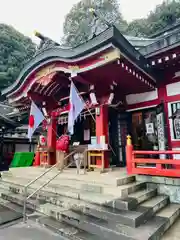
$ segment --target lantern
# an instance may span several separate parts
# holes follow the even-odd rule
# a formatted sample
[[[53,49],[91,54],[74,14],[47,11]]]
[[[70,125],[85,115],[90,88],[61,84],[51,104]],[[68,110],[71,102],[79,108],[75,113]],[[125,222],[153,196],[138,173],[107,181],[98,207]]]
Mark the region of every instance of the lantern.
[[[41,135],[39,139],[40,144],[41,146],[45,146],[46,144],[46,137],[42,135]]]

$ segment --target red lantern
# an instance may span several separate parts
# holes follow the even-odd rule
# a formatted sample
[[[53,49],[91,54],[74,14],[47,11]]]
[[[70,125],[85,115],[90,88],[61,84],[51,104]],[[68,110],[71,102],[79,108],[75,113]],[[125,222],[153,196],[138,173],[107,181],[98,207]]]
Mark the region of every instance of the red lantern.
[[[35,121],[34,120],[34,116],[32,115],[30,115],[29,120],[29,124],[30,128],[33,128],[34,126]]]

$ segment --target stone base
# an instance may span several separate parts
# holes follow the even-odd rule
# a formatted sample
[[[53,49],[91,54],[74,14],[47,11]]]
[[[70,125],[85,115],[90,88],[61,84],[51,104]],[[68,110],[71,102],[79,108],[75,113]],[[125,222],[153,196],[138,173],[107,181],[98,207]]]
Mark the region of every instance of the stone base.
[[[169,196],[171,202],[174,203],[180,203],[180,178],[173,178],[153,176],[141,175],[137,175],[136,178],[137,181],[145,181],[147,182],[147,186],[149,189],[156,188],[157,188],[159,194],[165,194]]]

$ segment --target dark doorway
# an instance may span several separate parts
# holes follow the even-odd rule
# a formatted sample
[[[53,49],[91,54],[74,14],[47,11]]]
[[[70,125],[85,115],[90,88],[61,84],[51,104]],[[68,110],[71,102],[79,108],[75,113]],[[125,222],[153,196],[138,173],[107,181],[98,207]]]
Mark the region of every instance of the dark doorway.
[[[132,113],[132,128],[131,126],[132,137],[134,149],[141,150],[156,150],[158,147],[158,132],[157,119],[157,115],[156,108],[152,108],[150,109],[146,109]]]
[[[126,155],[125,151],[126,143],[126,138],[129,133],[129,131],[128,131],[131,118],[130,119],[130,114],[125,112],[120,112],[116,110],[111,108],[110,110],[109,108],[109,138],[110,144],[113,150],[112,152],[111,150],[111,165],[115,165],[119,167],[123,167],[126,166]]]

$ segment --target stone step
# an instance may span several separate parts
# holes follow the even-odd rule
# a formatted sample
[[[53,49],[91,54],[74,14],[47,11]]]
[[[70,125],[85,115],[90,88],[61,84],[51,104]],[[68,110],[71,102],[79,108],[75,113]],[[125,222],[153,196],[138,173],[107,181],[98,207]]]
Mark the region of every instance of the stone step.
[[[167,205],[168,201],[168,197],[166,196],[155,196],[151,201],[151,206],[147,207],[143,207],[141,206],[137,207],[134,211],[124,210],[119,210],[108,207],[99,207],[95,205],[86,205],[83,203],[76,203],[80,205],[76,205],[79,207],[73,207],[73,203],[70,202],[70,209],[71,209],[77,212],[81,212],[87,215],[88,215],[101,219],[103,219],[109,222],[114,222],[114,223],[118,222],[124,225],[130,226],[135,228],[146,222],[149,219],[157,212]],[[66,206],[65,203],[64,206]]]
[[[66,170],[58,175],[55,179],[59,182],[57,183],[62,182],[66,181],[66,182],[70,181],[70,184],[74,183],[74,181],[87,184],[101,184],[109,186],[119,186],[130,183],[135,181],[135,176],[131,175],[132,176],[128,176],[125,171],[123,172],[119,170],[118,172],[114,173],[110,172],[102,174],[97,174],[93,172],[90,173],[92,174],[78,174],[80,175],[75,174],[75,170],[74,172],[72,172],[72,168],[71,170]],[[13,177],[18,178],[18,177],[26,179],[26,178],[31,180],[42,174],[42,173],[46,171],[46,169],[41,168],[20,168],[19,170],[17,169],[12,169],[8,172],[3,173],[3,178],[11,178]],[[48,173],[44,175],[41,179],[45,179],[53,177],[54,175],[58,173],[58,169],[53,169]],[[24,169],[25,169],[27,174],[25,176],[24,173]]]
[[[97,186],[95,187],[96,189],[91,191],[87,189],[78,189],[74,188],[74,186],[75,184],[71,186],[65,186],[58,184],[54,184],[52,181],[51,183],[50,183],[43,189],[51,189],[51,192],[61,192],[63,196],[64,195],[70,197],[76,198],[80,198],[79,195],[83,195],[85,193],[96,193],[106,195],[110,195],[115,197],[116,198],[126,198],[128,195],[129,194],[144,188],[146,187],[146,183],[142,182],[137,182],[131,183],[124,185],[112,188],[113,187],[106,187],[108,186],[101,187],[101,191],[96,191],[97,189]],[[13,187],[20,187],[21,185],[21,189],[23,192],[23,185],[25,185],[30,181],[26,181],[23,179],[17,180],[19,179],[4,179],[6,180],[1,180],[1,183],[5,185],[6,184],[10,184],[12,188]],[[33,184],[32,183],[31,187],[36,189],[41,186],[45,182],[37,182]]]
[[[140,204],[140,207],[143,207],[148,208],[153,210],[153,212],[157,212],[161,209],[165,207],[169,202],[169,198],[168,196],[160,195],[158,196],[151,198],[153,199],[148,200],[143,203]]]
[[[7,191],[1,191],[1,199],[2,199],[11,203],[11,206],[13,203],[12,209],[17,209],[19,206],[18,212],[19,210],[22,214],[23,212],[24,198],[25,197],[19,194],[11,193]],[[27,208],[27,214],[31,214],[38,208],[40,204],[45,204],[45,202],[41,200],[35,199],[29,199],[26,206]]]
[[[139,204],[155,196],[156,194],[157,196],[157,188],[153,188],[155,189],[143,189],[135,192],[128,195],[128,198],[136,199],[138,204]]]
[[[165,233],[161,238],[161,240],[179,240],[180,238],[180,218],[178,218],[174,223]]]
[[[177,219],[179,217],[180,213],[180,204],[176,204],[172,203],[170,204],[157,213],[156,216],[162,217],[164,218],[168,218],[169,220],[168,224],[166,226],[165,231],[170,228]]]
[[[18,205],[17,202],[15,203],[9,201],[2,198],[0,198],[0,205],[4,206],[8,208],[9,208],[9,209],[21,214],[21,216],[23,212],[23,208],[22,204]],[[27,214],[32,214],[34,211],[32,209],[28,209],[27,207]]]
[[[143,187],[142,186],[146,184],[143,182],[130,182],[119,186],[112,186],[104,184],[92,183],[85,183],[84,181],[80,181],[64,179],[55,179],[50,182],[49,186],[56,188],[57,187],[68,188],[70,187],[76,190],[80,190],[85,192],[89,192],[105,194],[109,194],[121,197],[126,197],[128,193],[131,193]],[[25,177],[21,176],[22,177],[3,177],[3,180],[9,182],[22,183],[26,184],[30,182],[30,181],[35,178],[30,179],[29,176]],[[49,179],[47,176],[43,178],[38,180],[35,184],[42,185],[43,183]]]
[[[75,198],[79,199],[80,191],[72,188],[71,187],[55,186],[50,185],[52,184],[47,184],[49,185],[43,188],[44,191],[48,191],[52,192],[56,194],[58,194],[58,193],[64,196]],[[7,179],[9,180],[1,180],[1,185],[2,185],[7,189],[15,193],[18,193],[23,194],[24,192],[24,186],[30,181],[25,181],[24,179],[18,180],[17,179],[11,180]],[[42,187],[42,183],[37,182],[28,187],[28,190],[32,192],[39,188],[41,185]]]
[[[172,208],[171,214],[167,215],[168,214],[161,214],[164,216],[155,216],[145,223],[137,228],[133,228],[128,226],[123,225],[119,223],[110,222],[89,216],[81,214],[76,213],[66,208],[58,207],[54,205],[50,204],[46,204],[41,207],[40,212],[46,211],[45,213],[59,221],[63,221],[73,226],[83,230],[94,234],[105,239],[122,240],[159,240],[162,235],[170,226],[170,222],[176,219],[174,217],[178,210]]]
[[[146,219],[150,217],[157,211],[156,206],[157,205],[159,205],[161,199],[165,205],[167,201],[163,201],[165,200],[163,199],[168,197],[161,198],[157,197],[157,202],[154,201],[154,205],[151,206],[151,208],[139,207],[136,210],[132,211],[123,210],[119,210],[113,207],[108,207],[104,204],[100,206],[100,203],[99,205],[90,203],[90,201],[85,201],[73,199],[65,197],[62,197],[58,195],[54,195],[51,193],[46,193],[39,193],[37,197],[45,201],[53,204],[71,209],[75,211],[81,211],[86,214],[88,214],[94,216],[98,218],[104,219],[112,221],[118,221],[130,226],[136,227],[143,223]],[[157,192],[154,190],[151,191],[155,194]],[[147,190],[147,192],[149,191],[151,190]]]
[[[22,205],[18,205],[11,202],[0,197],[0,205],[4,206],[9,208],[9,209],[21,214],[22,216],[23,209]]]
[[[138,204],[139,203],[148,199],[156,195],[156,189],[150,190],[145,189],[141,190],[139,190],[135,193],[130,195],[126,198],[121,199],[121,198],[111,195],[85,192],[83,191],[79,191],[69,188],[64,188],[56,186],[56,188],[53,188],[49,186],[47,186],[37,194],[43,194],[45,195],[49,193],[72,198],[79,199],[95,204],[102,205],[119,209],[120,210],[130,210],[136,208]],[[18,182],[20,184],[15,184],[15,182],[3,181],[1,181],[1,186],[8,190],[15,193],[19,193],[23,194],[24,190],[24,186]],[[40,186],[36,184],[32,186],[36,188],[29,187],[28,190],[28,194],[30,194]],[[140,185],[140,187],[144,186],[144,182],[143,184],[138,185],[138,188]],[[132,188],[132,183],[131,186]]]
[[[58,233],[59,234],[64,237],[66,237],[71,240],[103,240],[103,238],[101,238],[90,233],[84,231],[77,228],[73,227],[70,225],[64,222],[56,221],[55,219],[48,217],[42,217],[37,219],[37,221],[41,224],[42,224],[51,230]]]
[[[53,204],[61,207],[65,207],[66,209],[70,209],[76,212],[81,212],[87,215],[102,219],[109,221],[118,222],[129,226],[136,227],[145,222],[151,217],[158,211],[167,204],[168,200],[168,197],[164,196],[158,196],[153,198],[151,202],[152,202],[151,207],[137,207],[137,209],[133,211],[125,210],[119,210],[114,208],[102,206],[99,206],[95,204],[91,204],[83,201],[82,200],[78,200],[66,198],[60,198],[57,196],[52,196],[52,195],[48,198],[50,199],[46,198],[46,201]]]
[[[1,198],[0,200],[0,227],[2,227],[2,225],[9,223],[13,221],[15,221],[22,218],[22,213],[18,211],[13,209],[11,203],[10,205],[7,201],[5,206],[4,202],[5,203]]]
[[[148,189],[144,188],[146,189],[139,190],[133,193],[129,194],[128,193],[128,197],[121,199],[116,199],[107,203],[105,206],[107,206],[115,208],[121,210],[132,210],[136,208],[138,204],[143,202],[157,195],[157,189]],[[82,196],[81,197],[82,200],[86,200],[86,197]]]
[[[28,200],[27,205],[27,209],[37,210],[37,207],[41,204],[45,204],[45,202],[49,202],[56,205],[77,211],[81,211],[85,214],[93,216],[98,218],[116,222],[117,221],[121,223],[129,226],[136,227],[145,222],[149,218],[156,212],[167,204],[168,197],[164,196],[159,196],[155,197],[150,200],[149,207],[138,207],[135,211],[119,210],[111,207],[99,206],[96,204],[91,204],[87,202],[80,200],[55,195],[45,192],[47,193],[39,193],[34,197],[38,197],[38,199],[34,199]],[[23,206],[24,197],[21,195],[4,191],[5,192],[1,192],[1,197],[4,199]]]

